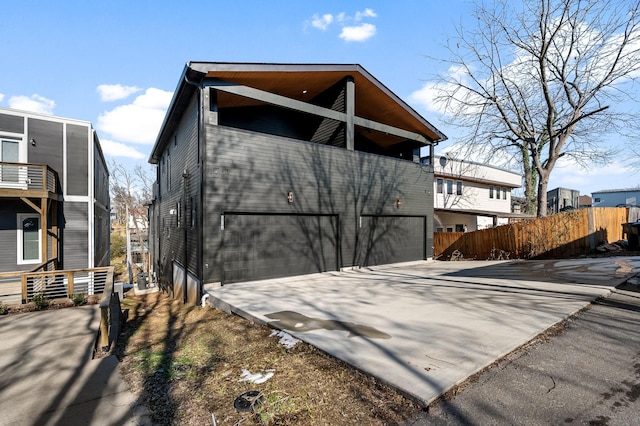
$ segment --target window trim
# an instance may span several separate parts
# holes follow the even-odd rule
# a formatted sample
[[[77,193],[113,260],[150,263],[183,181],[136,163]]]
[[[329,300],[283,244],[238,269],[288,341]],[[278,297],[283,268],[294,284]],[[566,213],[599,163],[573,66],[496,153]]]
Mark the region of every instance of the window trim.
[[[446,181],[447,191],[447,195],[453,195],[453,182],[452,180],[448,180]]]
[[[444,179],[440,178],[437,178],[436,181],[436,185],[437,189],[436,190],[438,194],[440,194],[444,193],[443,186],[444,188]]]
[[[41,258],[42,254],[42,234],[41,229],[42,223],[40,215],[36,213],[17,213],[16,218],[17,240],[17,265],[34,264],[39,264],[43,262]],[[36,218],[38,222],[38,259],[24,259],[24,234],[22,224],[26,218]]]

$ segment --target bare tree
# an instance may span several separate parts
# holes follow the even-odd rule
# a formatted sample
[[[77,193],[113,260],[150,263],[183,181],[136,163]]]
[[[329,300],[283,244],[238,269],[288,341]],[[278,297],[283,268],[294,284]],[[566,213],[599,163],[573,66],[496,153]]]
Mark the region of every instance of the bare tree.
[[[613,134],[623,135],[625,130],[638,125],[638,114],[618,107],[627,101],[638,101],[633,88],[640,73],[640,7],[638,1],[588,0],[524,0],[520,3],[507,0],[477,3],[474,14],[477,25],[470,29],[458,28],[456,37],[450,40],[447,46],[450,55],[447,72],[440,75],[434,87],[437,91],[436,98],[448,124],[465,130],[461,143],[468,154],[476,158],[483,153],[488,160],[498,158],[519,164],[525,177],[525,196],[530,203],[528,211],[545,217],[547,210],[546,192],[550,176],[559,159],[563,156],[583,168],[606,163],[615,150],[603,142]]]
[[[147,206],[151,199],[152,186],[154,175],[152,169],[138,165],[131,171],[121,164],[113,162],[108,165],[111,172],[110,181],[110,187],[112,200],[112,204],[117,208],[120,223],[124,224],[128,228],[133,227],[141,252],[143,266],[142,269],[148,271],[145,241],[148,231],[148,213]],[[130,263],[133,261],[128,259]]]

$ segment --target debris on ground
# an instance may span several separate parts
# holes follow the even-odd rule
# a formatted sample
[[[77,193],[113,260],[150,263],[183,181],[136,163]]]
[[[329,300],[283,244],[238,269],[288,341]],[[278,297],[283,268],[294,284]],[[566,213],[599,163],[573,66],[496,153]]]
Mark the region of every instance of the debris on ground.
[[[622,251],[627,249],[629,243],[625,240],[620,240],[613,243],[609,243],[606,241],[601,241],[598,245],[595,250],[601,253],[613,253]]]
[[[246,381],[255,384],[261,384],[265,382],[275,375],[275,370],[273,369],[262,370],[261,372],[253,374],[248,370],[242,368],[242,373],[238,382],[242,382]]]
[[[275,336],[280,337],[279,343],[284,346],[288,349],[292,349],[296,344],[300,342],[300,340],[283,331],[279,330],[273,330],[269,337],[271,337]]]

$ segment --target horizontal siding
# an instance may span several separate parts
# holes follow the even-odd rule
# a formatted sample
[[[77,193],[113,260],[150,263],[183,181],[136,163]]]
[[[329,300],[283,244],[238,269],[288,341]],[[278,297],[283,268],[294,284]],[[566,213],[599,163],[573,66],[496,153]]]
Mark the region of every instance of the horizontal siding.
[[[62,230],[63,258],[62,260],[64,269],[79,269],[88,267],[89,240],[88,229],[89,224],[88,215],[88,204],[81,202],[65,202],[63,206],[64,226]]]
[[[16,209],[19,208],[21,203],[14,203],[7,200],[3,200],[2,207],[0,207],[0,272],[6,272],[20,270],[30,269],[32,265],[17,265],[17,250]]]
[[[429,217],[426,228],[417,231],[428,235],[432,229],[433,177],[428,167],[405,161],[273,136],[214,126],[206,126],[206,172],[204,189],[206,210],[203,225],[205,246],[204,263],[210,267],[205,272],[205,281],[221,281],[222,275],[220,249],[223,241],[220,220],[222,213],[247,212],[264,212],[284,214],[334,214],[340,218],[340,267],[363,264],[362,246],[366,242],[360,231],[359,217],[363,215],[387,215]],[[378,262],[387,263],[386,259],[393,259],[403,242],[399,239],[391,245],[386,258],[378,257]],[[426,242],[428,257],[432,243],[429,236]],[[425,257],[421,249],[414,259]],[[293,203],[288,202],[287,195],[293,193]]]
[[[494,198],[490,198],[490,186],[473,182],[463,181],[463,192],[461,196],[456,194],[456,179],[451,179],[453,182],[453,190],[454,194],[447,194],[447,179],[444,177],[443,188],[443,193],[437,193],[437,181],[433,183],[433,190],[435,194],[434,208],[443,208],[464,210],[468,209],[507,213],[511,213],[511,193],[510,188],[504,187],[500,187],[500,199],[496,198],[496,193],[494,188]],[[503,188],[506,189],[507,198],[503,199]]]
[[[158,241],[152,244],[152,261],[156,270],[164,279],[173,281],[172,274],[172,265],[174,261],[182,265],[187,264],[188,272],[199,277],[199,238],[198,217],[202,208],[200,200],[200,177],[198,149],[198,104],[195,97],[185,112],[180,123],[177,127],[158,166],[159,170],[159,194],[154,203],[150,226]],[[178,209],[179,213],[171,214],[171,211]],[[178,228],[178,216],[182,222]],[[167,180],[171,180],[171,185],[167,185]],[[183,177],[185,170],[188,177]]]

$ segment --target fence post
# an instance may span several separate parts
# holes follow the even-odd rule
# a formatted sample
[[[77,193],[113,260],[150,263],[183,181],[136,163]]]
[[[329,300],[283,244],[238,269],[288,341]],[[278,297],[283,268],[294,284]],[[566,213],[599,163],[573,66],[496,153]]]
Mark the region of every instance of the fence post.
[[[74,275],[73,271],[69,271],[68,273],[67,271],[68,289],[68,296],[74,294]]]
[[[27,292],[27,278],[26,274],[22,274],[21,277],[22,297],[22,304],[26,304],[28,295]]]
[[[589,243],[590,249],[591,251],[595,250],[596,245],[595,236],[595,229],[594,216],[593,209],[594,208],[590,207],[587,209],[588,217],[588,223]]]

